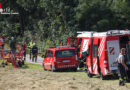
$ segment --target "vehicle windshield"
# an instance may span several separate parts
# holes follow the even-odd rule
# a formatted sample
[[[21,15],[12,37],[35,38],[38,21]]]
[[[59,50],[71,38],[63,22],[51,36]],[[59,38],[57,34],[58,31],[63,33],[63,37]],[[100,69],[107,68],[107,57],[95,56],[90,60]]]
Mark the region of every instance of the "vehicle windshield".
[[[56,51],[56,58],[60,58],[69,57],[75,56],[75,50],[58,50],[60,51]]]

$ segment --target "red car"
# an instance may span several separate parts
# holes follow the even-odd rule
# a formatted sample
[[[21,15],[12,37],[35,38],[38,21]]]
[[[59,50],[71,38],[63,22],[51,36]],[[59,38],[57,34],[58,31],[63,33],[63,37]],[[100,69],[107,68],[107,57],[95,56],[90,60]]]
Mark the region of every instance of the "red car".
[[[46,52],[43,62],[43,66],[44,70],[48,70],[55,71],[61,69],[71,69],[75,71],[77,70],[78,62],[78,60],[75,49],[74,47],[69,47],[59,46],[61,47],[48,48],[46,51]]]

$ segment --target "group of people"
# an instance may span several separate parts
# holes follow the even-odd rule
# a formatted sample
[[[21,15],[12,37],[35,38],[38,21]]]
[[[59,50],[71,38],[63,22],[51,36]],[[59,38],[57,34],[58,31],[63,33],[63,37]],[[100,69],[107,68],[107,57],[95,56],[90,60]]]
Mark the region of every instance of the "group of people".
[[[33,42],[33,40],[31,40],[31,43],[30,41],[28,48],[29,46],[30,52],[30,61],[31,59],[33,63],[35,59],[35,62],[37,62],[38,49],[36,45],[37,44]],[[16,41],[14,37],[11,37],[10,44],[10,48],[12,53],[15,53],[16,51],[16,44],[17,46]],[[24,62],[26,59],[26,50],[27,46],[25,42],[23,42],[21,46],[21,49],[23,50]]]
[[[34,59],[36,63],[37,61],[38,49],[37,45],[35,45],[37,44],[32,41],[34,40],[31,40],[30,44],[29,42],[30,54],[30,61],[32,58],[32,62],[34,62]]]

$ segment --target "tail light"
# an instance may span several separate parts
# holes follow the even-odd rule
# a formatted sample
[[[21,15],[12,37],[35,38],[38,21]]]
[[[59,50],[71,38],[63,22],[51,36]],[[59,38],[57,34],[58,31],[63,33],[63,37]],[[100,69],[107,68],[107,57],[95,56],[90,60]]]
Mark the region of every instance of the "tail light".
[[[56,57],[54,57],[54,62],[56,62]]]

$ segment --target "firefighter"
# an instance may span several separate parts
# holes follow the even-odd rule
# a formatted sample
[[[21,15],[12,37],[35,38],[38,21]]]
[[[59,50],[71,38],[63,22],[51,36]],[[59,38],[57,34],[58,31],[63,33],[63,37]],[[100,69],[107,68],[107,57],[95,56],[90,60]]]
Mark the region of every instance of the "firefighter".
[[[118,64],[119,76],[119,85],[121,86],[125,85],[125,80],[127,79],[126,74],[126,70],[128,70],[128,68],[126,64],[125,63],[125,57],[124,56],[126,52],[125,53],[125,48],[122,48],[120,53],[117,59]]]
[[[25,41],[22,45],[23,52],[24,58],[24,62],[26,59],[26,46]]]
[[[34,45],[32,49],[32,53],[33,57],[32,58],[32,62],[34,62],[34,58],[36,63],[37,61],[37,59],[38,49],[35,43],[34,44]]]
[[[31,40],[30,44],[29,42],[30,54],[30,61],[32,57],[32,52],[33,44],[33,40]]]
[[[13,36],[12,38],[11,36],[10,45],[11,52],[13,55],[16,51],[16,41]]]

